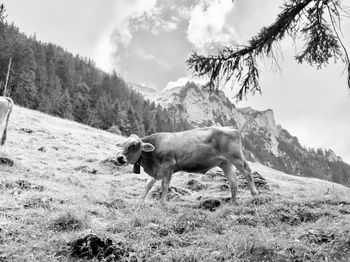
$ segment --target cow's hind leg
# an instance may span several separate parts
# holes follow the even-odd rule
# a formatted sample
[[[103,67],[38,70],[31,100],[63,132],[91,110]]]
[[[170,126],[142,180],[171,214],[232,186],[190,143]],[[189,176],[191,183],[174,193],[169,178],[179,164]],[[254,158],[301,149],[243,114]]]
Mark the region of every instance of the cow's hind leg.
[[[233,164],[229,163],[225,163],[220,166],[224,173],[228,181],[229,186],[231,191],[231,203],[236,205],[237,203],[237,187],[238,189],[237,183],[237,179]]]
[[[0,144],[3,145],[5,144],[7,136],[7,133],[9,118],[12,111],[13,105],[13,100],[7,97],[5,98],[7,99],[9,104],[8,105],[8,111],[6,117],[6,121],[3,133],[1,139]]]
[[[247,180],[248,184],[249,187],[252,195],[254,196],[258,194],[258,190],[256,188],[253,178],[252,172],[247,162],[244,158],[244,157],[241,159],[235,159],[233,163],[240,172],[244,175],[246,180]]]

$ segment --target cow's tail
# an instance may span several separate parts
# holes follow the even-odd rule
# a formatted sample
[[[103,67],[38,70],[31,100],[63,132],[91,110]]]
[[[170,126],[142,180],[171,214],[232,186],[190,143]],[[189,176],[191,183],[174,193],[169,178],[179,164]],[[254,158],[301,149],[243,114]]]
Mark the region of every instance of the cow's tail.
[[[6,121],[3,133],[2,135],[0,144],[3,145],[5,144],[7,136],[7,131],[9,119],[10,115],[12,111],[13,105],[14,104],[11,98],[7,97],[4,97],[8,100],[9,106],[6,118]]]
[[[244,153],[243,136],[241,132],[237,131],[239,132],[239,141],[241,149],[241,159],[243,163],[243,168],[249,172],[251,172],[251,170],[244,154]]]
[[[251,172],[250,166],[249,165],[247,161],[243,152],[243,150],[242,148],[241,155],[241,160],[243,164],[243,167],[246,171]]]

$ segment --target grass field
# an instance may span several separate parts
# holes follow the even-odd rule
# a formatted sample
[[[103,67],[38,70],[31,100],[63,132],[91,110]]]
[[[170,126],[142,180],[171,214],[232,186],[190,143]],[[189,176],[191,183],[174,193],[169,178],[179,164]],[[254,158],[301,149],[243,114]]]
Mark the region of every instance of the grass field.
[[[132,173],[132,167],[118,167],[105,160],[114,156],[116,142],[120,141],[122,137],[73,122],[56,118],[31,110],[15,107],[10,120],[7,145],[1,149],[0,174],[0,261],[96,261],[350,261],[350,189],[340,185],[316,179],[291,176],[252,162],[251,168],[267,180],[267,185],[260,187],[261,194],[253,201],[248,190],[242,185],[239,189],[239,206],[232,206],[226,202],[229,192],[222,174],[217,171],[206,175],[182,173],[173,175],[171,199],[164,207],[153,196],[157,195],[155,190],[143,205],[139,205],[138,199],[144,187],[147,175],[143,173],[139,175]],[[113,240],[113,255],[101,253],[95,256],[74,253],[73,247],[68,244],[92,232],[101,238]]]

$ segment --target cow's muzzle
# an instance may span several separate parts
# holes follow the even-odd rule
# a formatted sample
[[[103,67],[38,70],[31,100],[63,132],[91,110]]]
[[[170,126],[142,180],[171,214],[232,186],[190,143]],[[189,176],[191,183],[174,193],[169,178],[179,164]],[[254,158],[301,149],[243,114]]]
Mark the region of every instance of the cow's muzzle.
[[[118,156],[117,157],[117,161],[119,165],[123,165],[127,163],[127,160],[125,156],[124,155],[120,155]]]

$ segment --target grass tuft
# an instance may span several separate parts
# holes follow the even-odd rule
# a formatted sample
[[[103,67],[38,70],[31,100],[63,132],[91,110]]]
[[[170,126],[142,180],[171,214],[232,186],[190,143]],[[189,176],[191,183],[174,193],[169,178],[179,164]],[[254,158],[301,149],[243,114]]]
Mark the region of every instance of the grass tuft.
[[[86,223],[80,218],[73,214],[69,212],[67,212],[65,213],[60,215],[54,219],[53,220],[51,224],[51,228],[56,231],[68,231],[79,230],[85,227],[86,227]]]

